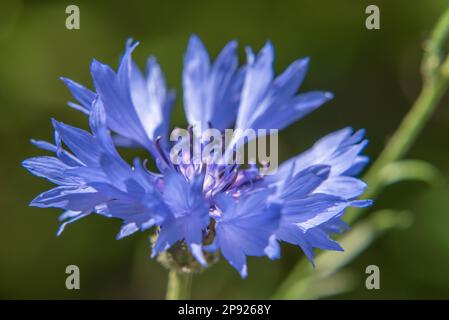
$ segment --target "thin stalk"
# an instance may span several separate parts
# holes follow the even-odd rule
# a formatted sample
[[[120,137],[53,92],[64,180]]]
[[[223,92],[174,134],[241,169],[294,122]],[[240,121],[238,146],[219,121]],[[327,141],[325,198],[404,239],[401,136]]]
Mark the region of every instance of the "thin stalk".
[[[385,166],[401,159],[409,150],[428,121],[443,96],[447,90],[449,85],[449,56],[442,61],[443,46],[449,36],[449,6],[439,19],[432,32],[429,40],[425,45],[421,71],[423,79],[423,87],[417,99],[377,159],[363,178],[369,186],[363,197],[374,199],[378,196],[385,184],[382,177],[381,172]],[[281,285],[274,298],[284,298],[284,294],[292,288],[301,284],[303,272],[303,265],[300,260]],[[351,224],[360,217],[365,211],[364,209],[356,209],[348,210],[346,217],[346,221]],[[326,257],[326,252],[320,252],[317,256],[318,261],[321,256]]]
[[[443,96],[447,90],[449,85],[449,56],[442,63],[441,58],[444,44],[449,36],[449,6],[438,21],[433,30],[429,39],[424,47],[424,54],[421,69],[423,80],[423,87],[418,97],[396,131],[387,144],[377,159],[362,179],[369,185],[363,197],[374,199],[377,197],[384,185],[380,172],[386,165],[399,160],[407,153],[419,135]],[[363,209],[348,210],[346,217],[346,221],[350,223],[354,222],[365,210]]]
[[[167,300],[183,300],[190,299],[191,288],[192,278],[192,273],[181,273],[171,270],[168,276],[168,281],[166,297]]]
[[[423,88],[419,96],[395,133],[387,144],[382,152],[363,178],[363,180],[367,183],[368,187],[364,195],[365,198],[374,199],[379,195],[384,185],[383,177],[380,173],[383,168],[387,165],[401,159],[413,144],[437,106],[448,87],[448,81],[446,80],[431,86],[427,85]],[[365,210],[361,209],[348,210],[345,220],[350,224],[359,218]]]

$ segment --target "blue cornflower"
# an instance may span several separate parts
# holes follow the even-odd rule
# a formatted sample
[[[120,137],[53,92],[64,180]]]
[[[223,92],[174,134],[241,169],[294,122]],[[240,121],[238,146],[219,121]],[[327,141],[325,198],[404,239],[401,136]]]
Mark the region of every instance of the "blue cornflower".
[[[272,259],[280,257],[279,240],[298,245],[313,263],[313,248],[328,250],[343,250],[330,236],[347,228],[341,217],[348,206],[364,207],[371,204],[371,200],[356,200],[366,188],[365,183],[355,177],[368,162],[368,158],[360,155],[367,143],[362,130],[355,132],[349,127],[332,133],[318,141],[312,148],[282,164],[274,175],[266,175],[254,164],[245,169],[236,163],[220,164],[189,161],[177,165],[170,159],[169,118],[175,99],[175,93],[167,89],[162,71],[154,58],[149,58],[145,74],[141,72],[130,56],[137,45],[129,40],[117,72],[95,60],[90,64],[95,92],[67,78],[62,78],[77,101],[68,105],[89,115],[90,132],[53,120],[55,143],[31,140],[37,147],[52,152],[55,156],[41,156],[25,160],[22,165],[35,175],[46,178],[58,186],[39,195],[31,202],[31,206],[64,208],[58,236],[66,225],[92,214],[121,219],[124,223],[117,237],[122,238],[137,232],[156,227],[157,236],[152,249],[153,257],[178,244],[183,244],[201,265],[208,266],[207,253],[220,250],[225,259],[245,278],[247,274],[246,256],[267,256]],[[242,130],[283,129],[322,105],[333,97],[329,92],[315,91],[297,94],[308,67],[308,59],[296,60],[280,76],[274,77],[273,64],[274,56],[272,44],[267,43],[257,55],[247,48],[247,63],[239,67],[236,42],[229,42],[215,60],[211,61],[205,47],[196,36],[191,36],[185,56],[182,80],[185,115],[192,131],[196,127],[212,127],[222,131],[231,127]],[[160,172],[152,172],[147,169],[146,162],[136,158],[131,165],[119,155],[116,146],[144,148],[150,153]]]

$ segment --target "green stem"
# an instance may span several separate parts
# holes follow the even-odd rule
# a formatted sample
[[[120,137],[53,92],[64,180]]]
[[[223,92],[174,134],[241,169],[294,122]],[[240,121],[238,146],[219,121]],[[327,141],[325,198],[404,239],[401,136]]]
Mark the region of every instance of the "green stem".
[[[418,97],[398,128],[377,159],[363,178],[368,185],[364,197],[373,199],[377,197],[384,185],[382,177],[380,173],[385,166],[402,158],[409,150],[413,144],[434,111],[449,86],[449,57],[442,63],[441,56],[442,47],[446,39],[449,35],[449,9],[448,7],[437,23],[426,46],[422,64],[423,87]],[[346,218],[348,223],[354,222],[366,210],[362,209],[353,209],[348,211]]]
[[[387,165],[401,159],[413,144],[421,131],[440,101],[448,86],[448,81],[446,79],[433,86],[426,85],[422,90],[419,96],[399,127],[375,162],[362,179],[367,183],[368,187],[363,197],[372,199],[376,198],[381,191],[384,184],[383,178],[380,172]],[[359,218],[365,210],[361,209],[348,210],[345,220],[350,224]]]
[[[192,273],[181,273],[171,270],[168,276],[168,282],[166,298],[168,300],[183,300],[190,299],[191,286],[192,280]]]
[[[423,87],[417,99],[408,113],[403,120],[400,125],[377,159],[363,178],[369,186],[364,196],[372,199],[376,198],[384,186],[384,182],[381,173],[386,166],[401,159],[409,150],[427,122],[449,86],[449,55],[443,62],[441,59],[441,54],[443,50],[443,46],[449,36],[449,6],[438,21],[432,32],[429,40],[426,44],[422,65]],[[300,285],[304,274],[304,263],[299,261],[281,285],[274,298],[285,298],[285,293],[290,292],[291,288]],[[346,213],[346,221],[351,224],[360,217],[366,210],[354,208]],[[330,254],[325,251],[318,254],[316,260],[317,260]]]

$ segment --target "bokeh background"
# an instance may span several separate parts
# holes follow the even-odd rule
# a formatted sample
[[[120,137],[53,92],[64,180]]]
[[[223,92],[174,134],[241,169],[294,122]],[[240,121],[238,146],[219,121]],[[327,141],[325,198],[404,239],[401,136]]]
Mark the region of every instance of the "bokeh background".
[[[370,144],[366,151],[372,158],[376,157],[418,94],[420,86],[419,67],[423,43],[437,18],[449,2],[441,0],[415,1],[402,0],[390,1],[315,0],[269,1],[256,0],[236,1],[35,1],[5,0],[0,5],[0,299],[40,298],[74,299],[87,298],[164,298],[167,271],[149,256],[148,235],[142,233],[120,241],[114,239],[121,222],[93,216],[69,226],[60,238],[56,237],[58,210],[27,207],[30,200],[49,187],[50,183],[32,176],[19,165],[24,158],[44,153],[29,144],[29,138],[52,139],[50,117],[86,128],[86,118],[65,105],[72,97],[58,77],[65,76],[92,87],[88,66],[94,57],[115,67],[128,36],[142,42],[133,55],[142,67],[148,54],[156,55],[164,70],[169,84],[181,94],[182,57],[190,34],[197,33],[203,40],[214,57],[228,40],[237,39],[241,45],[240,52],[243,61],[243,46],[248,45],[259,49],[268,38],[274,43],[276,51],[275,67],[278,73],[297,57],[311,56],[311,67],[302,89],[326,89],[335,93],[335,99],[302,121],[290,127],[280,135],[281,157],[285,159],[303,150],[324,134],[348,125],[367,129]],[[381,238],[346,268],[357,280],[354,290],[334,298],[390,299],[395,298],[449,298],[449,188],[444,184],[434,187],[418,182],[396,184],[386,189],[376,203],[376,208],[391,208],[413,211],[414,223],[409,229],[390,232]],[[299,249],[284,245],[282,259],[273,262],[263,258],[249,258],[249,278],[244,282],[226,262],[222,261],[194,279],[193,298],[268,298],[293,266],[303,255]],[[449,176],[449,152],[448,143],[449,111],[447,96],[443,101],[409,154],[410,158],[429,161],[439,168],[444,179]],[[65,267],[74,263],[81,268],[81,290],[71,292],[65,288]],[[381,272],[381,290],[367,290],[364,285],[365,267],[370,264],[379,265]],[[381,30],[365,30],[365,9],[368,4],[377,4],[381,11]],[[81,30],[65,29],[65,7],[70,4],[79,5],[81,13]],[[173,125],[184,126],[182,105],[179,99],[173,115]]]

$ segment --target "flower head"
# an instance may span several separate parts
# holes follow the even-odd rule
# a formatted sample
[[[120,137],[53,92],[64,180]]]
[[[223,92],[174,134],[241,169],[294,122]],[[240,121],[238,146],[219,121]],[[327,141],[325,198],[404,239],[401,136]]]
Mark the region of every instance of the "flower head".
[[[53,120],[55,143],[31,140],[37,147],[52,152],[55,156],[41,156],[25,160],[22,165],[35,175],[45,178],[58,186],[39,195],[31,202],[31,206],[60,208],[66,211],[61,216],[60,234],[66,225],[92,214],[121,219],[124,224],[116,237],[120,238],[155,227],[157,234],[152,250],[152,257],[182,243],[202,266],[207,266],[207,253],[219,250],[223,256],[244,278],[247,274],[246,256],[267,256],[272,259],[280,257],[279,240],[299,246],[313,263],[313,248],[328,250],[343,250],[330,236],[347,228],[341,218],[348,206],[369,206],[370,200],[356,200],[367,186],[355,177],[369,161],[365,156],[360,155],[367,142],[363,132],[346,128],[322,138],[312,148],[282,164],[275,174],[267,175],[255,164],[245,167],[234,161],[215,163],[195,160],[193,156],[184,157],[181,163],[174,162],[170,155],[169,120],[175,97],[173,91],[168,90],[161,70],[154,57],[148,60],[146,73],[142,73],[130,57],[137,44],[129,40],[117,71],[95,60],[90,64],[95,92],[67,78],[62,78],[77,101],[68,105],[89,115],[90,132]],[[276,78],[273,71],[274,54],[272,45],[268,42],[256,55],[248,47],[246,64],[239,67],[236,42],[228,43],[215,60],[211,60],[203,44],[196,36],[192,36],[185,55],[182,80],[184,108],[190,132],[200,128],[214,128],[224,135],[224,130],[233,127],[241,130],[282,129],[303,117],[333,97],[331,93],[320,91],[297,93],[307,71],[309,59],[298,59]],[[145,160],[135,159],[132,164],[127,163],[117,151],[116,147],[137,147],[147,149],[160,172],[148,171]],[[226,150],[226,158],[241,141],[236,138]]]

